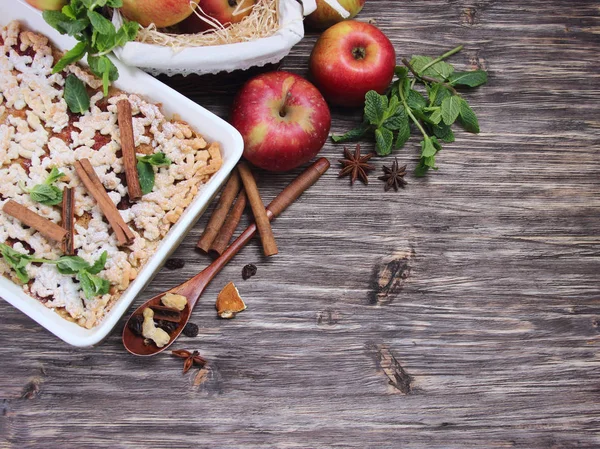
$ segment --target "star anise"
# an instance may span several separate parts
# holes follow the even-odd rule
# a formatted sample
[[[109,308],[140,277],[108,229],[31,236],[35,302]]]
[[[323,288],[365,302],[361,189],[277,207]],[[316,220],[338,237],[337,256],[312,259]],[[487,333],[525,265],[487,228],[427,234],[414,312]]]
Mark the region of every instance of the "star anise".
[[[406,164],[400,168],[396,157],[392,164],[391,168],[384,165],[382,169],[385,174],[377,179],[381,180],[385,182],[384,190],[387,192],[389,190],[393,187],[396,192],[398,191],[399,187],[404,187],[407,183],[407,181],[403,179],[406,174]]]
[[[184,364],[183,370],[183,374],[184,374],[191,369],[193,365],[197,365],[201,367],[205,365],[208,362],[198,354],[200,353],[196,350],[192,352],[185,350],[173,350],[172,354],[178,357],[185,359]]]
[[[344,154],[345,158],[339,160],[343,167],[339,173],[338,177],[343,177],[349,175],[351,176],[351,184],[353,185],[356,179],[360,179],[365,185],[368,184],[368,178],[367,171],[375,169],[375,167],[367,163],[373,155],[373,153],[361,156],[360,151],[360,144],[357,144],[355,152],[353,154],[344,146]]]

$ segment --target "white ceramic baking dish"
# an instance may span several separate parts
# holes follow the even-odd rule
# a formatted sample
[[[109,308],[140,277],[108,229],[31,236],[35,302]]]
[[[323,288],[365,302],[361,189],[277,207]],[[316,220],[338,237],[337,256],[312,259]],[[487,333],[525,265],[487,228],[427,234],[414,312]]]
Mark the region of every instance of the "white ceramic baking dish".
[[[170,230],[159,246],[155,255],[148,260],[145,266],[97,327],[88,330],[66,320],[37,300],[25,294],[21,288],[0,275],[0,297],[29,316],[38,323],[69,344],[82,347],[94,345],[100,342],[108,335],[139,293],[143,290],[171,253],[178,245],[206,208],[243,153],[243,141],[241,135],[229,124],[212,113],[140,70],[125,66],[117,60],[113,60],[119,71],[120,76],[115,85],[127,92],[139,94],[152,102],[161,103],[164,112],[167,116],[176,114],[209,140],[221,143],[224,162],[222,167],[203,188],[178,221]],[[20,1],[0,1],[0,22],[2,26],[13,20],[18,20],[28,28],[42,33],[50,38],[54,45],[63,50],[71,49],[75,41],[70,37],[60,35],[43,20],[39,11]]]

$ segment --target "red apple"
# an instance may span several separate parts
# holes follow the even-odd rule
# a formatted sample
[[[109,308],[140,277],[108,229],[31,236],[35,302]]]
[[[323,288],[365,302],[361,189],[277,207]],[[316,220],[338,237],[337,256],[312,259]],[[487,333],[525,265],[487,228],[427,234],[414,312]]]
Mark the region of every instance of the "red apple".
[[[373,90],[383,94],[393,78],[395,66],[395,50],[389,39],[376,27],[368,23],[351,20],[347,20],[332,26],[321,35],[311,53],[309,65],[312,78],[323,95],[330,103],[342,106],[358,106],[363,104],[366,92]]]
[[[67,0],[26,0],[30,5],[40,10],[61,10],[63,6],[67,5]]]
[[[224,26],[239,22],[251,13],[254,5],[256,4],[256,0],[201,0],[197,9],[197,13],[203,16],[208,16],[209,20],[213,20],[218,22]],[[215,28],[200,18],[194,13],[178,25],[180,31],[186,33],[196,33]]]
[[[171,26],[180,22],[192,14],[193,10],[193,4],[197,4],[199,0],[123,0],[123,4],[121,11],[125,17],[139,23],[143,26],[147,26],[153,23],[159,28]]]
[[[320,92],[307,80],[297,75],[282,70],[259,75],[248,81],[241,89],[234,101],[231,119],[233,126],[240,131],[245,143],[244,157],[257,167],[272,171],[284,171],[292,169],[309,161],[319,152],[327,139],[331,123],[330,111]]]
[[[305,23],[312,28],[321,29],[325,29],[343,20],[355,17],[363,8],[365,0],[337,0],[340,6],[346,10],[350,15],[344,18],[340,13],[333,8],[324,0],[316,0],[317,9],[305,19]]]

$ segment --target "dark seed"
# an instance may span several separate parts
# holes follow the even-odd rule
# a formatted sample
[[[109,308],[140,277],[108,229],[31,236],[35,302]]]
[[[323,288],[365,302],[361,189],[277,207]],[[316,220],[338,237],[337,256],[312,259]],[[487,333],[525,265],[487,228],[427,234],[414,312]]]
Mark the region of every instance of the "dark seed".
[[[170,270],[174,270],[183,268],[185,265],[185,261],[184,259],[176,258],[169,258],[165,264],[165,267]]]
[[[129,320],[128,325],[129,329],[135,334],[139,336],[142,336],[142,328],[144,319],[142,315],[135,315]]]
[[[257,273],[257,267],[253,264],[248,264],[243,267],[242,272],[242,276],[243,280],[246,280],[253,276]]]
[[[194,323],[187,323],[182,332],[185,336],[190,337],[195,337],[198,335],[199,331],[199,326]]]

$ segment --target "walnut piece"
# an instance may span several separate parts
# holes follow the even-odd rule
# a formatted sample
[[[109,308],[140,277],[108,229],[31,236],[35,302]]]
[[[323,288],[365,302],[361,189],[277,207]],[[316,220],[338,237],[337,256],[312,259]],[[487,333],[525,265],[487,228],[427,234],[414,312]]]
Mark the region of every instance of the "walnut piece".
[[[153,319],[154,313],[152,309],[148,308],[143,310],[144,321],[142,327],[142,335],[146,338],[153,340],[156,346],[160,348],[168,344],[170,340],[169,334],[161,328],[157,328]]]
[[[161,299],[162,304],[167,307],[168,307],[182,311],[187,304],[187,299],[185,296],[171,293],[166,293]]]
[[[234,317],[236,313],[240,312],[246,309],[246,306],[233,282],[229,282],[221,291],[217,297],[216,304],[217,314],[222,318],[229,319]]]

